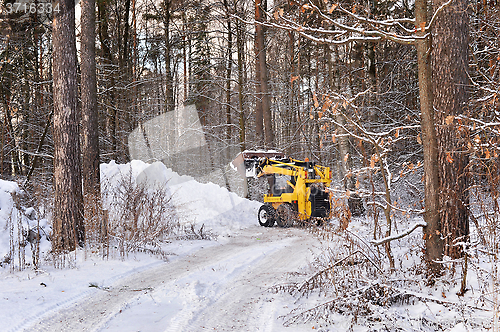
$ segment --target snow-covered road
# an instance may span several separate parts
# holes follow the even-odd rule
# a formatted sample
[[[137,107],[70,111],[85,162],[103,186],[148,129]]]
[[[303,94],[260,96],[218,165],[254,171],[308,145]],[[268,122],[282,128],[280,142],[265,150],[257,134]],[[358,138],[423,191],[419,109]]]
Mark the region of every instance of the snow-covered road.
[[[264,228],[256,226],[242,230],[233,236],[221,239],[217,245],[204,248],[170,263],[166,263],[132,275],[83,299],[48,317],[42,317],[26,329],[32,331],[202,331],[206,330],[227,331],[279,331],[284,329],[278,316],[289,311],[283,304],[275,302],[272,294],[266,291],[269,287],[282,281],[287,272],[293,272],[307,265],[315,249],[315,240],[307,231],[299,229]]]

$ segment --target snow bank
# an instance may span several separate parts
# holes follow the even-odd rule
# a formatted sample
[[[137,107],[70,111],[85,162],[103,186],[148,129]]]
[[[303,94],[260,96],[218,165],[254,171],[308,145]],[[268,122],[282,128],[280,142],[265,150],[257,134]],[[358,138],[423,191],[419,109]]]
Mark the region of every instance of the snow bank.
[[[17,210],[15,209],[12,194],[19,192],[19,188],[17,183],[9,181],[0,180],[0,243],[0,259],[3,259],[9,252],[10,242],[9,222],[12,214],[17,215]]]
[[[101,165],[101,175],[103,186],[103,194],[116,187],[123,177],[131,176],[139,184],[143,184],[148,188],[166,188],[168,194],[172,195],[172,203],[181,223],[185,225],[193,225],[198,229],[202,226],[207,230],[218,235],[227,235],[235,230],[249,227],[257,224],[257,212],[261,203],[242,198],[226,189],[212,183],[203,184],[198,182],[192,177],[180,175],[160,162],[149,164],[137,160],[124,164],[117,164],[113,161]]]
[[[102,187],[105,206],[110,206],[113,191],[117,190],[119,184],[125,177],[129,177],[138,184],[143,184],[152,190],[159,187],[166,188],[167,195],[171,195],[175,213],[182,224],[187,226],[194,225],[197,231],[203,226],[205,231],[209,231],[214,234],[223,236],[229,234],[235,230],[246,228],[253,225],[257,225],[257,213],[260,203],[242,198],[226,189],[212,183],[204,184],[200,183],[188,176],[182,176],[173,171],[160,162],[150,164],[137,160],[124,164],[117,164],[113,161],[101,165],[101,171]],[[10,235],[13,234],[14,247],[21,251],[25,261],[30,263],[32,256],[30,244],[26,240],[30,230],[36,231],[39,224],[42,238],[40,250],[42,255],[50,249],[50,243],[47,238],[51,231],[48,220],[44,219],[39,220],[35,209],[28,207],[21,207],[17,209],[14,203],[13,194],[23,194],[16,182],[0,180],[0,265],[9,255],[11,248],[11,242]],[[14,259],[20,255],[14,255]]]
[[[35,209],[31,207],[15,206],[13,195],[15,194],[22,195],[23,193],[16,182],[0,180],[0,266],[11,259],[15,261],[9,262],[19,267],[23,266],[25,262],[29,264],[33,258],[34,247],[29,245],[29,239],[35,239],[37,227],[39,226],[41,235],[40,251],[43,253],[50,249],[50,244],[47,240],[46,236],[50,231],[48,226],[48,222],[45,218],[39,220]]]

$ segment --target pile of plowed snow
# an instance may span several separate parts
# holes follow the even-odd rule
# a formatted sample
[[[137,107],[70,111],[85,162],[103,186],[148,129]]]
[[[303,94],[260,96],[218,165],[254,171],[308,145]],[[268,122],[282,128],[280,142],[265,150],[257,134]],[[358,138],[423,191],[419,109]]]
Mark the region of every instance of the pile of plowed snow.
[[[101,175],[102,191],[105,207],[111,206],[109,199],[114,196],[108,194],[118,190],[119,184],[124,178],[131,177],[133,182],[144,185],[152,189],[159,186],[165,188],[167,194],[172,196],[171,202],[175,212],[181,224],[188,226],[193,225],[197,231],[203,226],[205,231],[209,231],[213,234],[222,236],[230,234],[236,230],[251,226],[258,225],[257,212],[261,204],[255,201],[250,201],[212,183],[204,184],[200,183],[188,176],[182,176],[173,171],[160,162],[149,164],[135,160],[126,164],[117,164],[113,161],[107,164],[101,164]],[[30,263],[32,250],[27,241],[27,236],[30,230],[36,231],[37,227],[41,228],[42,241],[41,250],[42,255],[50,250],[50,244],[47,239],[51,232],[50,222],[46,219],[40,219],[33,208],[25,207],[16,208],[13,199],[14,194],[23,194],[16,182],[0,180],[0,231],[0,262],[0,266],[7,261],[14,247],[22,250],[26,256],[25,260]]]
[[[103,196],[106,190],[113,190],[124,177],[131,177],[138,183],[152,189],[159,187],[166,188],[167,195],[172,195],[172,204],[181,223],[188,226],[193,224],[197,230],[202,226],[206,229],[218,235],[230,234],[235,230],[258,225],[257,212],[261,203],[243,198],[213,183],[203,184],[188,176],[182,176],[168,168],[161,161],[149,164],[136,160],[125,164],[117,164],[113,161],[107,164],[101,164],[101,179],[103,190]]]
[[[0,233],[0,260],[3,262],[8,259],[10,244],[10,233],[13,226],[14,225],[18,226],[16,222],[13,222],[12,217],[17,219],[18,213],[17,209],[15,209],[12,195],[18,193],[20,189],[17,184],[18,183],[2,180],[0,180],[0,229],[2,230]]]
[[[25,261],[28,265],[33,259],[33,255],[35,250],[36,230],[40,228],[41,243],[40,244],[40,252],[47,252],[50,248],[50,244],[47,239],[51,231],[48,220],[37,215],[37,211],[31,207],[27,207],[14,203],[14,195],[23,196],[25,193],[20,188],[16,182],[0,180],[0,267],[7,263],[12,264],[17,267],[24,265]]]

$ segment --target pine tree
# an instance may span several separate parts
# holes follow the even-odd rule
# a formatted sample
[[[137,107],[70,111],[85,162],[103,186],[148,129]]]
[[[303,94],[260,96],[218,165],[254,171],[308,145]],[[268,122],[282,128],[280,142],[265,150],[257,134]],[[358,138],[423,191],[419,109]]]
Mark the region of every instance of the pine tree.
[[[83,246],[85,239],[85,234],[83,218],[82,179],[80,165],[80,156],[79,133],[77,110],[77,74],[75,24],[75,0],[58,1],[60,12],[55,14],[53,24],[53,63],[54,115],[53,133],[54,147],[54,183],[55,189],[54,196],[53,241],[53,252],[73,251],[77,245]]]
[[[468,213],[468,177],[466,169],[469,161],[466,144],[469,132],[455,120],[455,116],[466,115],[468,98],[467,87],[469,83],[468,76],[468,60],[469,34],[467,6],[467,1],[460,0],[453,3],[438,14],[433,32],[432,59],[434,101],[437,129],[439,155],[440,181],[440,203],[441,237],[445,239],[444,254],[454,258],[462,257],[462,247],[454,245],[456,241],[465,242],[469,234]],[[433,5],[437,9],[447,1],[435,0]]]

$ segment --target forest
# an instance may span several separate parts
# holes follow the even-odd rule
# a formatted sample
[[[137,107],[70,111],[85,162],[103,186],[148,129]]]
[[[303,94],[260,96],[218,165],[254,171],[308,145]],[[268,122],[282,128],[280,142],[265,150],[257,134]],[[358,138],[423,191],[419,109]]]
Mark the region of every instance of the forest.
[[[228,164],[241,150],[276,150],[299,159],[309,158],[334,170],[333,190],[338,200],[334,215],[340,228],[362,212],[371,222],[374,246],[382,248],[391,271],[398,269],[390,243],[422,228],[426,276],[437,277],[443,274],[443,259],[450,259],[459,266],[466,265],[476,248],[496,261],[499,249],[500,113],[500,7],[497,0],[359,0],[287,0],[83,0],[33,1],[3,0],[0,18],[0,172],[2,179],[20,183],[32,205],[47,205],[52,217],[53,251],[63,252],[84,246],[101,217],[99,164],[131,162],[131,134],[137,129],[145,135],[144,125],[156,118],[194,104],[210,157],[206,167],[212,170]],[[357,211],[349,210],[347,198],[360,198],[365,206]],[[396,220],[418,218],[424,218],[402,230],[396,227]],[[186,168],[200,160],[185,160]],[[460,292],[466,292],[465,280]]]

